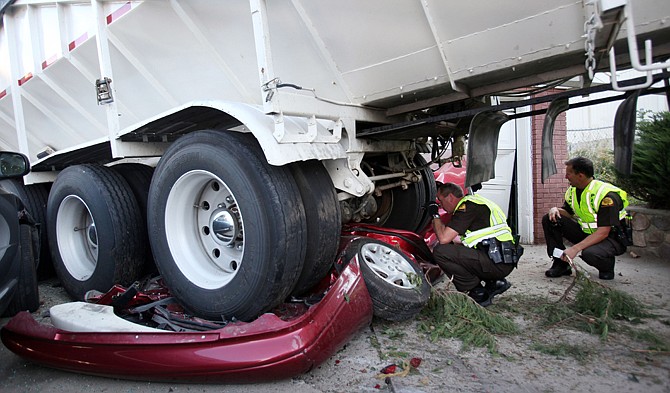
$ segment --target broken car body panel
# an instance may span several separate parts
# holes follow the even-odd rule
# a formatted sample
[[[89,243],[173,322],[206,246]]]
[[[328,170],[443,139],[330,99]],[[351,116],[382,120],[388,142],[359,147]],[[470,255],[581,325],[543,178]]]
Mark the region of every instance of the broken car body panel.
[[[305,313],[291,320],[283,320],[275,314],[265,314],[250,323],[232,322],[220,329],[200,332],[130,332],[74,332],[62,330],[50,325],[40,324],[27,312],[20,313],[1,329],[2,342],[15,353],[33,362],[58,369],[101,376],[151,381],[194,380],[201,382],[252,382],[289,378],[306,372],[324,361],[339,349],[359,330],[370,323],[373,315],[372,303],[364,283],[358,261],[355,257],[342,271],[318,303],[308,308]]]

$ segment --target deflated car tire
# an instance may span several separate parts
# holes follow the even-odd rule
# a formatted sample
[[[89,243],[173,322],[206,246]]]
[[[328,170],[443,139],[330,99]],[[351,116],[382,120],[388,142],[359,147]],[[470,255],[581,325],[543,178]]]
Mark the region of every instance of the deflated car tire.
[[[374,315],[390,321],[400,321],[409,319],[417,315],[428,302],[430,295],[430,287],[420,267],[399,250],[383,242],[368,238],[361,238],[353,241],[345,255],[347,262],[352,256],[357,255],[365,283],[373,303]]]

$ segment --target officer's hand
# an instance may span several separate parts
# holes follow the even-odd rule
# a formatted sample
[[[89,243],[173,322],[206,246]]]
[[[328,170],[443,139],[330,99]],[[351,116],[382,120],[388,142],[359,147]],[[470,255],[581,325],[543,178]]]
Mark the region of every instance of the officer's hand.
[[[559,210],[557,207],[553,207],[549,209],[548,216],[550,220],[550,221],[555,222],[560,219],[561,215]]]
[[[577,250],[574,246],[568,248],[563,251],[563,254],[561,258],[563,261],[567,262],[570,260],[574,260],[579,252],[579,250]]]
[[[425,206],[428,213],[429,214],[432,216],[440,215],[439,214],[439,206],[438,204],[433,202],[434,203],[430,203]]]

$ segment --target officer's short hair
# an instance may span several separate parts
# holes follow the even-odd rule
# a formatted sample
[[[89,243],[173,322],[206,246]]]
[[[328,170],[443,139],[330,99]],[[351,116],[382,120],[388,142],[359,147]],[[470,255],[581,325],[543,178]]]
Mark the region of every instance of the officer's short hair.
[[[445,197],[450,194],[452,194],[456,197],[461,199],[464,195],[462,188],[458,185],[454,183],[448,182],[447,183],[441,184],[438,188],[438,194],[444,197]]]
[[[565,165],[571,166],[575,173],[581,173],[590,178],[594,176],[594,168],[593,163],[589,158],[579,156],[565,161]]]

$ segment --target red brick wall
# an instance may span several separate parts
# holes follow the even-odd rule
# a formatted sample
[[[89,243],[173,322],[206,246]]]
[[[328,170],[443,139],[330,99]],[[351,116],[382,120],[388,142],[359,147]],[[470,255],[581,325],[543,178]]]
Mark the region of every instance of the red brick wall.
[[[553,136],[553,148],[556,165],[557,173],[551,176],[542,183],[542,163],[541,159],[542,145],[542,131],[545,115],[532,116],[532,148],[533,184],[534,194],[533,198],[534,212],[534,244],[545,243],[541,222],[543,217],[552,206],[562,206],[565,191],[569,184],[565,178],[565,167],[564,163],[567,159],[567,136],[566,113],[562,112],[556,120]],[[547,108],[549,104],[539,104],[533,106],[532,110]],[[556,93],[555,89],[537,96]]]

